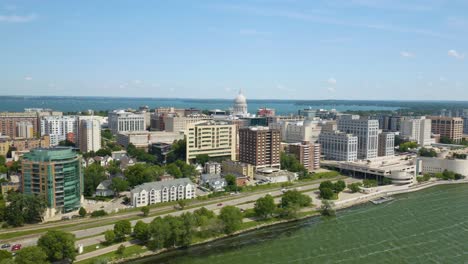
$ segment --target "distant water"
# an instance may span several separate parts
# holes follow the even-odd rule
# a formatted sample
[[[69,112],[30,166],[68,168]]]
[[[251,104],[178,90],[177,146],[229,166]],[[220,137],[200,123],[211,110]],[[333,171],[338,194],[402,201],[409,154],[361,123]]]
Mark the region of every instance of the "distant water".
[[[225,110],[232,106],[232,100],[212,99],[168,99],[146,98],[117,98],[95,97],[28,97],[0,96],[0,111],[22,111],[26,108],[49,108],[60,111],[67,112],[83,111],[88,109],[99,110],[105,110],[124,109],[131,108],[136,109],[140,106],[148,105],[151,109],[158,107],[195,108],[202,109],[220,109]],[[335,102],[331,101],[307,101],[285,100],[248,100],[248,104],[249,112],[256,113],[257,109],[264,107],[272,108],[276,110],[277,114],[282,114],[297,113],[298,110],[310,107],[314,109],[335,109],[339,111],[354,110],[398,110],[397,106],[384,106],[370,102],[353,104],[353,102],[348,102],[344,103],[339,101]]]
[[[468,263],[468,184],[440,186],[414,193],[398,195],[394,201],[379,205],[366,204],[338,212],[338,217],[333,220],[324,220],[318,217],[296,223],[275,226],[184,250],[179,250],[127,263],[136,264],[162,263],[167,264],[214,264],[307,263]]]

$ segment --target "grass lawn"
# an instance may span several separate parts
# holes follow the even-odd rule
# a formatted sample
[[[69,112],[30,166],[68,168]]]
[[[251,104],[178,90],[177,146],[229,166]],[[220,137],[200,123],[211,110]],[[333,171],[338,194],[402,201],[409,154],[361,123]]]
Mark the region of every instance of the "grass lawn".
[[[122,258],[128,258],[138,254],[140,254],[148,251],[146,247],[139,245],[133,245],[125,248],[123,255],[119,255],[115,252],[117,251],[112,252],[99,256],[95,258],[92,258],[74,263],[85,264],[93,264],[95,260],[100,259],[105,259],[108,261],[114,260]]]

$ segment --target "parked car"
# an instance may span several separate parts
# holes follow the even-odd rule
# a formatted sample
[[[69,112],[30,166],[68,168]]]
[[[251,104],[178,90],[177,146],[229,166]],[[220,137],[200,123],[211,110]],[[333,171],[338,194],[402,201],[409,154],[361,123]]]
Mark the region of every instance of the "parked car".
[[[11,245],[7,243],[5,244],[4,244],[0,247],[3,249],[11,247]]]
[[[222,203],[218,203],[217,206],[222,206],[223,204]]]
[[[12,246],[11,250],[14,251],[20,250],[22,246],[21,244],[16,244]]]

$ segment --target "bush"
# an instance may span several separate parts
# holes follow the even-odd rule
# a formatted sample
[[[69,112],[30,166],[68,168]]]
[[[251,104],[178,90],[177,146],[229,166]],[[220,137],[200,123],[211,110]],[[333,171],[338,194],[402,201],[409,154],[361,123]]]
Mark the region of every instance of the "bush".
[[[79,215],[82,217],[86,216],[87,212],[85,209],[86,208],[80,207],[79,211]]]
[[[320,196],[323,200],[324,199],[328,200],[333,199],[334,195],[334,193],[332,189],[328,188],[321,188],[320,191]]]
[[[96,211],[95,211],[91,213],[91,217],[100,217],[108,215],[108,213],[106,211],[102,210],[98,210]]]
[[[360,187],[362,186],[362,183],[358,182],[357,183],[353,183],[348,185],[349,190],[353,193],[355,193],[360,191]]]
[[[369,188],[373,187],[377,187],[378,186],[378,182],[376,180],[366,179],[362,181],[364,182],[363,183],[364,187]]]

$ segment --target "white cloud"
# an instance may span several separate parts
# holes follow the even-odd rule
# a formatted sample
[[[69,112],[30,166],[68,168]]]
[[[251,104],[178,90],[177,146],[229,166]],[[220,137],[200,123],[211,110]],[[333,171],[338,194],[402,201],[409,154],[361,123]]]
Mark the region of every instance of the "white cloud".
[[[329,87],[326,89],[330,92],[334,93],[336,91],[335,87]]]
[[[402,57],[409,58],[415,57],[415,54],[407,51],[401,51],[400,54]]]
[[[0,22],[11,23],[25,23],[30,22],[36,19],[38,17],[34,14],[30,14],[32,15],[27,15],[23,16],[19,15],[0,15]]]
[[[33,80],[32,79],[32,77],[30,76],[26,76],[25,75],[24,80],[29,81]]]
[[[449,50],[448,52],[448,56],[455,57],[453,58],[459,59],[463,59],[465,58],[465,54],[463,53],[464,54],[457,52],[458,51],[451,49],[453,50]]]
[[[337,81],[337,80],[333,78],[329,78],[327,81],[328,84],[332,85],[336,85]]]

